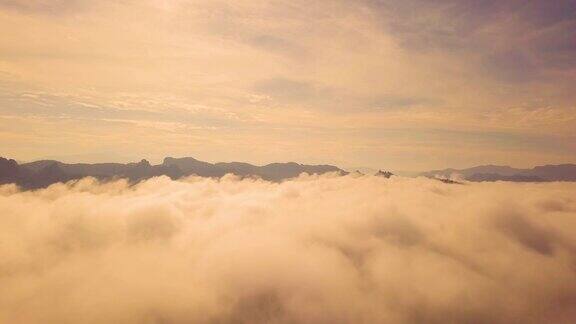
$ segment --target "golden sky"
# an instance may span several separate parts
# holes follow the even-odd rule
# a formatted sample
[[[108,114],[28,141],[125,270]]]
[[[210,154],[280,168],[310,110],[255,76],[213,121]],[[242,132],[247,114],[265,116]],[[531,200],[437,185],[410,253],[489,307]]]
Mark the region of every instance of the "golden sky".
[[[490,163],[526,167],[538,164],[576,162],[576,2],[572,0],[544,1],[492,1],[358,0],[306,1],[132,0],[120,1],[56,0],[52,1],[0,0],[0,155],[24,161],[51,157],[65,161],[131,161],[143,158],[158,162],[165,156],[190,156],[209,161],[246,161],[258,164],[277,161],[335,164],[344,167],[365,167],[410,170],[468,166]]]

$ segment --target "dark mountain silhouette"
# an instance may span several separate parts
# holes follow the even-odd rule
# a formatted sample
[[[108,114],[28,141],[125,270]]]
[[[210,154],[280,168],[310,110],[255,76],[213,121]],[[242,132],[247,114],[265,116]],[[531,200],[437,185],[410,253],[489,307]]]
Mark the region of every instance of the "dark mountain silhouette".
[[[434,179],[442,182],[448,184],[458,184],[460,185],[464,183],[457,181],[446,178],[432,178]]]
[[[457,174],[465,178],[469,177],[475,174],[493,174],[505,176],[510,176],[521,173],[525,169],[518,169],[507,166],[486,165],[484,166],[478,166],[466,169],[456,169],[450,168],[442,170],[435,170],[421,173],[420,175],[428,177],[448,178],[455,174]]]
[[[23,164],[21,166],[33,172],[37,172],[51,165],[56,165],[66,174],[74,176],[92,176],[98,178],[105,177],[112,177],[116,176],[129,178],[136,181],[139,178],[165,174],[180,177],[180,170],[174,167],[168,167],[163,165],[151,166],[149,162],[145,160],[135,163],[122,164],[120,163],[105,163],[89,164],[85,163],[69,164],[51,160],[42,160]]]
[[[329,165],[305,165],[292,162],[286,163],[276,163],[260,166],[240,162],[218,163],[214,164],[197,160],[191,157],[179,158],[166,157],[161,165],[151,165],[146,159],[136,163],[98,163],[94,164],[82,163],[69,164],[52,160],[43,160],[21,164],[11,159],[0,158],[0,184],[14,183],[25,189],[33,189],[45,187],[55,183],[64,182],[89,176],[102,180],[107,180],[117,178],[125,178],[135,182],[149,178],[163,175],[175,179],[185,176],[194,175],[205,177],[221,177],[229,173],[244,177],[257,177],[271,181],[280,181],[290,178],[296,177],[302,173],[315,174],[321,174],[329,172],[336,172],[340,174],[348,174],[337,167]]]
[[[262,166],[256,166],[251,164],[240,162],[222,162],[213,164],[197,160],[189,157],[183,158],[173,158],[169,157],[164,159],[163,165],[169,166],[174,165],[178,167],[187,175],[194,174],[199,176],[212,177],[220,177],[229,173],[244,177],[249,176],[255,176],[270,181],[281,181],[285,179],[296,177],[302,173],[315,174],[321,174],[329,172],[337,172],[343,174],[347,173],[338,167],[327,165],[305,165],[292,162],[284,163],[273,163]]]
[[[183,175],[189,175],[193,174],[204,177],[220,177],[224,175],[218,168],[215,168],[213,164],[206,162],[197,160],[191,157],[178,158],[166,157],[164,160],[162,165],[166,167],[176,167],[181,171]]]
[[[569,181],[576,181],[576,164],[562,164],[560,165],[553,165],[537,166],[531,169],[518,169],[507,166],[497,166],[493,165],[481,166],[461,170],[453,169],[438,170],[421,173],[422,176],[437,178],[450,178],[455,175],[469,181],[481,182],[484,181],[502,181],[525,182]]]
[[[0,157],[0,184],[14,183],[25,189],[33,189],[45,187],[58,182],[65,182],[89,176],[102,180],[122,178],[135,182],[157,176],[167,176],[173,179],[191,175],[206,177],[221,177],[227,174],[232,174],[242,177],[257,177],[265,180],[278,182],[290,178],[296,177],[302,173],[315,174],[321,174],[329,172],[335,172],[343,175],[348,173],[336,166],[326,165],[305,165],[292,162],[284,163],[273,163],[261,166],[240,162],[229,162],[211,163],[198,160],[190,157],[178,158],[166,157],[162,164],[152,165],[146,160],[135,163],[98,163],[94,164],[82,163],[69,164],[53,160],[43,160],[20,164],[14,160]],[[518,169],[506,166],[487,165],[464,169],[448,169],[425,172],[420,175],[433,178],[443,179],[448,183],[457,183],[449,178],[456,174],[459,178],[475,182],[491,181],[537,182],[554,181],[576,181],[576,164],[570,164],[552,165],[538,166],[531,169]],[[390,178],[393,173],[379,170],[375,175]]]
[[[502,181],[523,182],[537,182],[552,181],[548,180],[535,176],[518,174],[512,175],[503,175],[491,173],[475,173],[465,178],[469,181],[480,182],[488,181],[486,182],[497,181]]]
[[[554,165],[538,166],[526,172],[522,173],[522,175],[526,175],[539,177],[545,179],[552,181],[576,181],[576,164],[562,164],[560,165]]]
[[[13,183],[18,183],[24,180],[28,176],[26,172],[20,168],[18,164],[15,160],[11,159],[1,158],[0,156],[0,184]]]
[[[381,177],[389,178],[394,175],[392,172],[386,171],[378,170],[378,172],[373,175]]]

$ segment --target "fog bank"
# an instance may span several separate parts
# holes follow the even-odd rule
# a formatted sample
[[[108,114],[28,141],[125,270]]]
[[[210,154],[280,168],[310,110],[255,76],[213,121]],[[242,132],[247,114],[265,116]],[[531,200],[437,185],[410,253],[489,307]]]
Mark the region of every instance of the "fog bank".
[[[281,184],[227,176],[219,180],[192,177],[178,182],[160,176],[130,187],[125,181],[104,183],[88,178],[69,184],[57,184],[43,190],[22,192],[10,185],[0,187],[0,323],[465,323],[576,323],[576,183],[469,183],[457,186],[429,179],[383,178],[368,176],[305,176]]]

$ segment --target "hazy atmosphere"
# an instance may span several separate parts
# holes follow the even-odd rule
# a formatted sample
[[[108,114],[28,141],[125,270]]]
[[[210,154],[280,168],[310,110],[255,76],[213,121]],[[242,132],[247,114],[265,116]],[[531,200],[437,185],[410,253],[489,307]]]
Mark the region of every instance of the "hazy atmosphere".
[[[523,167],[552,163],[576,163],[576,0],[492,0],[486,1],[464,0],[359,0],[355,1],[171,0],[116,1],[58,0],[48,1],[0,0],[0,29],[4,31],[0,41],[0,145],[3,155],[22,161],[54,159],[70,162],[129,162],[146,158],[156,163],[166,156],[194,156],[209,161],[245,161],[260,164],[282,161],[335,164],[344,167],[366,167],[413,171],[494,163]]]
[[[0,0],[0,291],[0,324],[507,324],[576,324],[576,0]]]

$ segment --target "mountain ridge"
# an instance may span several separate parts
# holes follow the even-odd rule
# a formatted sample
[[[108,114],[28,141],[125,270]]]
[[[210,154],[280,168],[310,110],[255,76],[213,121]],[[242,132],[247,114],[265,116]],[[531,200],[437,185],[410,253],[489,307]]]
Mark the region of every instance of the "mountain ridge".
[[[139,162],[124,163],[65,163],[54,160],[42,160],[19,164],[15,160],[0,157],[0,184],[14,183],[25,189],[33,189],[42,188],[58,182],[65,182],[86,177],[94,177],[101,180],[105,180],[117,178],[125,178],[135,182],[157,176],[167,176],[173,179],[194,175],[205,177],[221,177],[227,174],[233,174],[243,177],[258,177],[265,180],[277,182],[296,177],[302,173],[315,174],[322,174],[330,172],[336,172],[340,174],[347,174],[347,172],[335,166],[329,165],[309,165],[292,162],[280,163],[272,163],[261,166],[254,165],[243,162],[224,162],[212,163],[201,161],[191,157],[176,158],[166,157],[161,164],[153,165],[144,159]]]
[[[220,162],[212,163],[199,160],[192,157],[183,157],[179,158],[169,157],[164,158],[162,163],[153,165],[143,158],[140,162],[120,163],[66,163],[55,160],[41,160],[24,163],[19,163],[15,160],[0,157],[0,184],[14,183],[24,189],[33,189],[42,188],[58,182],[65,182],[86,177],[92,177],[102,180],[108,180],[118,178],[125,178],[133,182],[144,180],[156,176],[167,176],[173,179],[194,175],[205,177],[221,177],[227,174],[232,174],[242,177],[256,177],[269,181],[278,182],[299,176],[301,173],[318,174],[333,172],[343,175],[350,173],[336,166],[326,164],[316,165],[299,164],[295,162],[271,163],[259,166],[244,162]],[[523,169],[500,165],[484,165],[463,169],[457,169],[451,168],[421,172],[419,176],[453,181],[464,180],[474,182],[497,181],[526,182],[576,181],[576,164],[565,164],[536,166],[530,169]],[[389,172],[378,171],[376,175],[388,178],[393,174]]]
[[[440,170],[434,170],[420,173],[420,176],[435,178],[461,178],[465,180],[476,182],[493,181],[533,182],[566,181],[576,181],[576,164],[565,163],[556,165],[550,164],[534,167],[529,169],[515,168],[509,166],[487,165],[478,166],[464,169],[455,169],[451,168]]]

